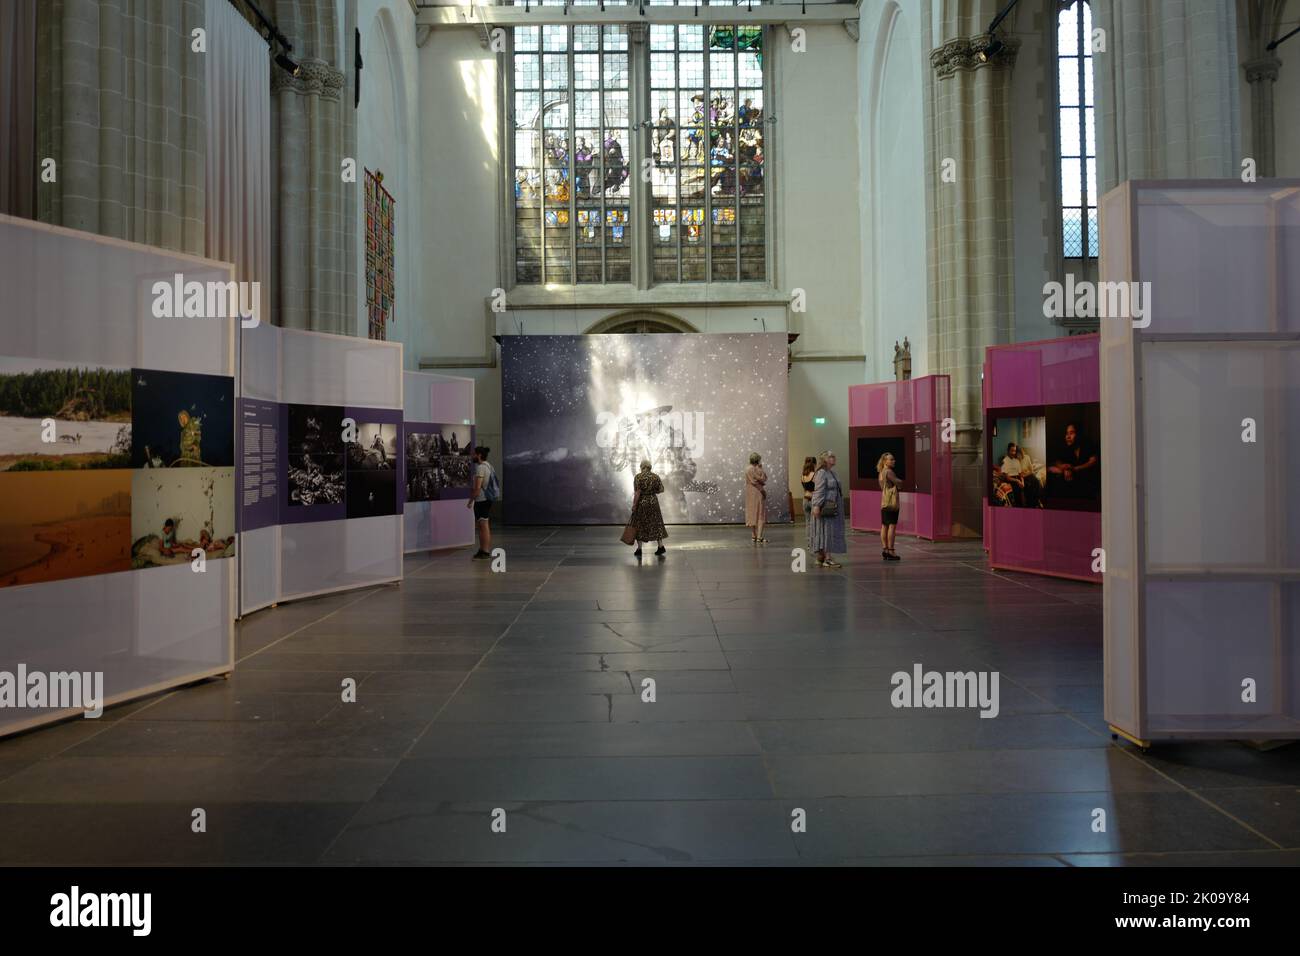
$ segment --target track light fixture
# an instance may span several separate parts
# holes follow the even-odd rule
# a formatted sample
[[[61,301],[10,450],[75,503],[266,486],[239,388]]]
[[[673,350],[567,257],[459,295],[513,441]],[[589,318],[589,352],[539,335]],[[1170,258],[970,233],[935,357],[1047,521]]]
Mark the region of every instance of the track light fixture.
[[[1008,15],[1019,0],[1010,0],[998,13],[991,22],[986,34],[989,38],[987,46],[976,55],[981,64],[988,62],[1005,48],[1005,44],[996,36],[995,31],[1000,24]]]
[[[274,59],[277,65],[294,77],[300,76],[301,72],[301,66],[295,61],[288,56],[286,51],[281,51],[275,55]]]
[[[1288,33],[1270,42],[1266,47],[1266,51],[1271,52],[1276,49],[1279,45],[1300,32],[1300,25]]]

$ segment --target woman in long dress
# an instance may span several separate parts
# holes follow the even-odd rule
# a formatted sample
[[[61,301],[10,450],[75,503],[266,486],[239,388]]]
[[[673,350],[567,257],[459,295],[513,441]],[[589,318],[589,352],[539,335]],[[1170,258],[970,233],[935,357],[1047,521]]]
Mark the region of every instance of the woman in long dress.
[[[831,554],[846,553],[842,489],[838,478],[833,471],[836,461],[835,455],[829,451],[822,454],[819,468],[814,479],[815,484],[812,499],[812,515],[809,535],[810,545],[817,553],[819,567],[838,568],[843,567],[831,558]]]
[[[634,498],[630,522],[635,528],[637,545],[634,555],[639,558],[642,556],[641,542],[655,540],[658,544],[655,556],[663,556],[666,552],[662,542],[668,536],[656,496],[664,492],[664,487],[660,477],[651,470],[651,462],[647,459],[640,462],[640,471],[634,479]]]
[[[765,510],[766,496],[765,485],[768,477],[761,464],[761,456],[757,453],[752,453],[749,458],[749,464],[745,471],[745,504],[746,526],[752,529],[752,541],[755,545],[766,541],[762,534],[765,521]]]

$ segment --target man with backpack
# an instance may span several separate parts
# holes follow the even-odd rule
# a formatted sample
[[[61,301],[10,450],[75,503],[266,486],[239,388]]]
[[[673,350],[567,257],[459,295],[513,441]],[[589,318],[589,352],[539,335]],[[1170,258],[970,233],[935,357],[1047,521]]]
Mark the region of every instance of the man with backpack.
[[[473,450],[474,474],[471,500],[466,505],[474,510],[479,547],[478,551],[473,555],[474,559],[491,559],[491,545],[490,516],[492,504],[500,498],[500,481],[494,470],[487,460],[490,449],[484,446],[476,446]]]

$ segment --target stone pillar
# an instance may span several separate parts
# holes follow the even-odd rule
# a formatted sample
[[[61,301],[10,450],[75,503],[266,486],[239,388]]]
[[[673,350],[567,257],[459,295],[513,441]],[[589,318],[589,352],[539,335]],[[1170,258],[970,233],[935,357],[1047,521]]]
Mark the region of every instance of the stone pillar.
[[[1242,64],[1251,94],[1251,153],[1257,164],[1257,175],[1262,178],[1276,176],[1274,125],[1274,87],[1279,75],[1281,60],[1272,52],[1267,50],[1267,44],[1283,32],[1282,25],[1286,0],[1246,0],[1245,4],[1249,42],[1250,58]]]
[[[356,168],[356,183],[342,182],[342,162],[355,156],[356,123],[348,74],[334,65],[341,57],[350,72],[353,36],[341,36],[334,3],[318,3],[313,0],[276,0],[272,17],[293,48],[290,55],[302,68],[297,78],[273,64],[271,77],[273,209],[271,320],[284,327],[344,334],[356,334],[356,297],[355,228],[363,209],[364,169]]]
[[[204,0],[46,0],[37,6],[37,158],[54,158],[58,180],[37,185],[37,216],[41,221],[202,256],[205,243],[206,114],[204,56],[191,50],[191,30],[204,25]]]
[[[927,341],[930,372],[951,376],[952,413],[957,429],[953,461],[954,483],[953,522],[955,534],[978,534],[982,526],[982,505],[985,480],[982,459],[982,371],[986,346],[1011,342],[1014,323],[1014,291],[1010,127],[1011,73],[1019,43],[1011,34],[1011,18],[997,30],[1003,49],[991,52],[988,35],[958,32],[985,29],[997,11],[997,4],[980,0],[954,0],[943,5],[943,43],[930,54],[932,74],[927,84],[930,152],[927,163],[932,185],[932,210],[930,248],[931,302]]]
[[[1093,24],[1104,32],[1105,50],[1094,52],[1100,194],[1129,179],[1238,178],[1241,172],[1236,4],[1222,0],[1164,0],[1154,3],[1119,0],[1092,0]]]

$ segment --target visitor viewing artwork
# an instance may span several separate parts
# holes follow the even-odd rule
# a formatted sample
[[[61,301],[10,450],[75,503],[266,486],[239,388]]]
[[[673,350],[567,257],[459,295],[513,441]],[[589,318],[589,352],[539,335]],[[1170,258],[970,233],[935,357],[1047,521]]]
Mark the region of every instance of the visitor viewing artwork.
[[[40,359],[0,358],[0,471],[27,471],[38,470],[131,467],[132,421],[132,370],[91,366]]]
[[[406,434],[406,501],[425,501],[469,498],[472,481],[471,455],[474,444],[474,427],[470,425],[444,424],[421,424],[409,423]]]
[[[666,488],[659,500],[666,523],[740,523],[744,521],[744,467],[750,453],[757,452],[767,464],[770,488],[786,487],[787,341],[785,333],[739,333],[712,335],[653,335],[507,336],[502,344],[503,443],[507,449],[502,475],[511,487],[505,502],[507,523],[623,524],[633,481],[640,461],[647,458]],[[789,520],[786,495],[767,497],[768,522]]]
[[[1010,414],[1001,409],[989,422],[990,502],[999,507],[1100,511],[1101,458],[1096,436],[1100,435],[1100,406],[1095,402],[1024,410],[1027,414]]]

